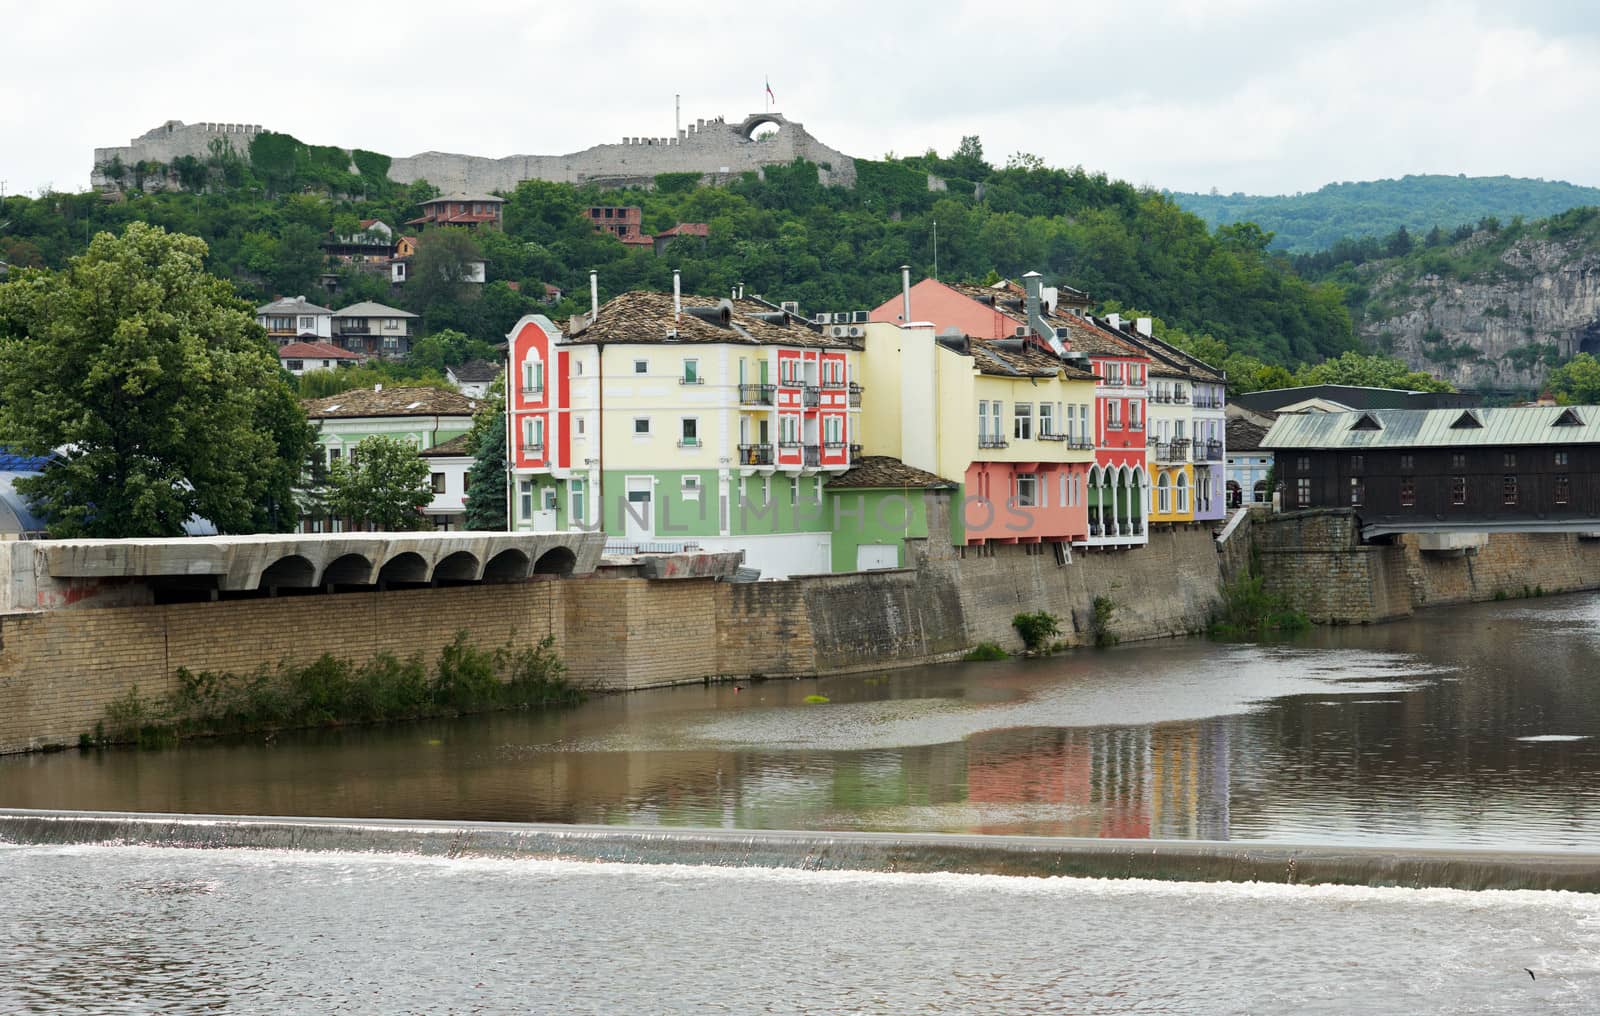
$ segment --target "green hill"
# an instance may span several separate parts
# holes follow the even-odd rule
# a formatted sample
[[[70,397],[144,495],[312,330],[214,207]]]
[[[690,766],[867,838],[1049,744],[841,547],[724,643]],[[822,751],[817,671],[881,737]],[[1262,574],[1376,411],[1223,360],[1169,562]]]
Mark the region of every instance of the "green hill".
[[[1421,175],[1386,180],[1330,184],[1312,193],[1283,196],[1267,196],[1170,193],[1172,199],[1213,226],[1249,221],[1274,234],[1273,249],[1301,253],[1328,249],[1341,239],[1388,236],[1402,227],[1419,236],[1439,225],[1446,233],[1463,224],[1474,224],[1486,219],[1545,218],[1579,206],[1600,205],[1600,189],[1562,182],[1508,177],[1481,177]]]
[[[774,300],[797,300],[807,312],[870,309],[898,292],[900,264],[911,264],[915,277],[933,273],[933,225],[937,223],[940,278],[978,281],[994,273],[1013,278],[1031,270],[1086,291],[1108,306],[1146,308],[1176,330],[1225,342],[1230,350],[1284,365],[1317,361],[1355,346],[1353,329],[1338,285],[1307,283],[1251,229],[1212,229],[1165,196],[1085,171],[1046,168],[1034,158],[996,169],[985,162],[977,138],[966,138],[957,153],[858,162],[858,184],[852,189],[820,186],[816,166],[801,162],[747,175],[725,187],[700,187],[694,174],[661,176],[650,190],[598,190],[528,180],[506,195],[505,230],[476,233],[491,279],[476,301],[441,297],[436,286],[389,290],[387,279],[346,273],[337,298],[320,289],[320,241],[371,217],[397,225],[418,214],[416,204],[436,193],[425,184],[397,185],[384,176],[385,157],[361,152],[355,165],[284,135],[258,135],[247,159],[224,150],[203,161],[132,167],[127,193],[6,197],[1,215],[0,256],[16,265],[60,265],[96,232],[139,219],[202,237],[211,247],[209,267],[253,301],[277,294],[303,294],[327,304],[373,298],[422,313],[426,332],[453,327],[476,339],[499,340],[521,314],[536,309],[558,317],[581,309],[576,301],[551,308],[532,298],[547,283],[586,297],[588,270],[599,269],[602,298],[631,288],[671,289],[672,268],[680,268],[688,291],[723,294],[738,284]],[[682,222],[708,222],[709,238],[677,240],[661,257],[594,232],[583,210],[594,204],[642,206],[648,233]],[[948,189],[930,190],[929,173],[946,181]],[[148,179],[171,189],[145,194]]]

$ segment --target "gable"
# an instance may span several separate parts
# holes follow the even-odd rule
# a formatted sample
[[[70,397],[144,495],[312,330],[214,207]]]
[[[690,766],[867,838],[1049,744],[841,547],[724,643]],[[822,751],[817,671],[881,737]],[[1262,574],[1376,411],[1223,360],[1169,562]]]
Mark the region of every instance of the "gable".
[[[1362,413],[1360,417],[1351,425],[1350,429],[1356,431],[1378,431],[1382,429],[1381,423],[1370,413]]]
[[[1574,409],[1568,408],[1562,412],[1558,418],[1552,424],[1552,426],[1559,427],[1580,427],[1584,425],[1583,421],[1578,415]]]
[[[1472,410],[1464,410],[1451,425],[1451,429],[1481,429],[1483,425],[1481,419]]]

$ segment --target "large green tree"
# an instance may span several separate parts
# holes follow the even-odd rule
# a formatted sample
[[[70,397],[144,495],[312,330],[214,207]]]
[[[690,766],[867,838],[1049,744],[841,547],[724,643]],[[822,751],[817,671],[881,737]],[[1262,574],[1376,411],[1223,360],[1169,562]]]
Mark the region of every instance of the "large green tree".
[[[1455,392],[1453,386],[1428,374],[1412,370],[1399,358],[1348,351],[1338,357],[1301,368],[1295,375],[1296,383],[1302,385],[1328,384],[1362,386],[1436,392]]]
[[[1600,404],[1600,362],[1591,354],[1581,352],[1566,364],[1550,373],[1547,379],[1547,387],[1560,403],[1589,405]]]
[[[373,531],[406,531],[424,528],[428,523],[421,510],[432,500],[429,466],[410,444],[389,437],[373,436],[359,442],[348,459],[335,462],[329,471],[327,505],[332,516],[349,520],[353,524]]]
[[[265,335],[227,282],[204,272],[205,242],[136,221],[119,236],[101,233],[60,271],[16,271],[0,289],[0,439],[34,454],[57,452],[56,461],[39,476],[19,480],[18,489],[34,501],[55,537],[152,537],[181,535],[190,516],[207,517],[224,533],[289,529],[295,522],[293,487],[313,437]]]

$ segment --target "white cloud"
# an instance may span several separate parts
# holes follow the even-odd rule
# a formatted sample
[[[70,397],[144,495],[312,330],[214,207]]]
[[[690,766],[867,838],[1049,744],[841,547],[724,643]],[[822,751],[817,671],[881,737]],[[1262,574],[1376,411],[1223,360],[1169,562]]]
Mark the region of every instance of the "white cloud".
[[[188,0],[153,7],[105,2],[59,4],[6,13],[8,72],[0,86],[0,176],[9,191],[85,187],[93,147],[118,144],[169,118],[260,123],[310,141],[405,155],[431,149],[490,155],[567,152],[628,135],[671,133],[674,93],[682,93],[685,120],[761,110],[763,81],[769,77],[782,109],[832,146],[866,157],[952,148],[964,134],[979,134],[992,161],[1018,150],[1159,187],[1280,192],[1312,189],[1326,182],[1428,172],[1540,176],[1600,185],[1600,139],[1590,129],[1600,88],[1600,34],[1567,4],[1282,3],[1277,0],[1135,0],[1125,3],[847,3],[823,0],[800,7],[707,0],[693,10],[654,3],[622,4],[599,13],[589,4],[495,0],[458,11],[410,2],[279,2],[266,16]]]

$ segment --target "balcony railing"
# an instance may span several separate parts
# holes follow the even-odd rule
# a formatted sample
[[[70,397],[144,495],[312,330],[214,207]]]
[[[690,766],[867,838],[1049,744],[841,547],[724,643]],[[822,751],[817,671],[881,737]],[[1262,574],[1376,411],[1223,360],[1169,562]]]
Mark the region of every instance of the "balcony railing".
[[[1216,440],[1208,440],[1203,447],[1204,458],[1200,459],[1201,446],[1196,445],[1197,461],[1220,461],[1223,457],[1223,442]]]
[[[1185,393],[1179,392],[1173,394],[1173,402],[1177,404],[1188,404],[1190,400],[1188,395]]]
[[[857,463],[863,456],[863,446],[859,444],[852,444],[848,446],[850,463]]]
[[[703,385],[705,382],[703,378],[698,376],[694,377],[683,376],[679,378],[679,385]]]
[[[802,447],[802,442],[798,440],[779,440],[776,445],[782,449],[790,449]]]
[[[848,398],[848,406],[854,408],[859,408],[862,404],[862,396],[863,388],[858,384],[852,383],[849,385]]]
[[[769,443],[763,444],[742,444],[738,446],[739,452],[739,464],[747,466],[771,466],[774,461],[774,454],[773,445]]]
[[[697,437],[683,437],[678,440],[677,445],[681,448],[696,448],[701,447],[702,441]]]
[[[846,388],[846,382],[842,380],[838,380],[822,379],[820,387],[830,389],[842,389]]]
[[[1042,432],[1037,435],[1037,440],[1045,441],[1062,442],[1066,440],[1066,435],[1054,433]]]
[[[1174,439],[1170,444],[1170,456],[1169,460],[1174,461],[1183,460],[1188,457],[1190,448],[1190,439]]]
[[[1170,404],[1172,400],[1171,392],[1158,391],[1149,396],[1151,401],[1162,404]]]
[[[521,388],[522,397],[529,398],[543,397],[544,389],[543,385],[527,387]]]
[[[806,386],[803,390],[803,394],[802,403],[804,407],[811,408],[820,406],[820,388],[816,386]]]
[[[808,467],[815,467],[820,466],[821,449],[814,445],[804,446],[803,464]]]
[[[842,440],[829,440],[824,442],[823,447],[829,450],[840,450],[847,447],[847,443]]]
[[[776,386],[771,384],[739,384],[739,400],[742,405],[751,405],[772,406],[774,402],[774,397]]]
[[[1068,447],[1077,450],[1092,450],[1094,447],[1094,442],[1090,437],[1084,436],[1068,437],[1067,443]]]
[[[1002,449],[1008,447],[1008,443],[1003,437],[984,435],[980,435],[978,442],[979,447],[985,449]]]

